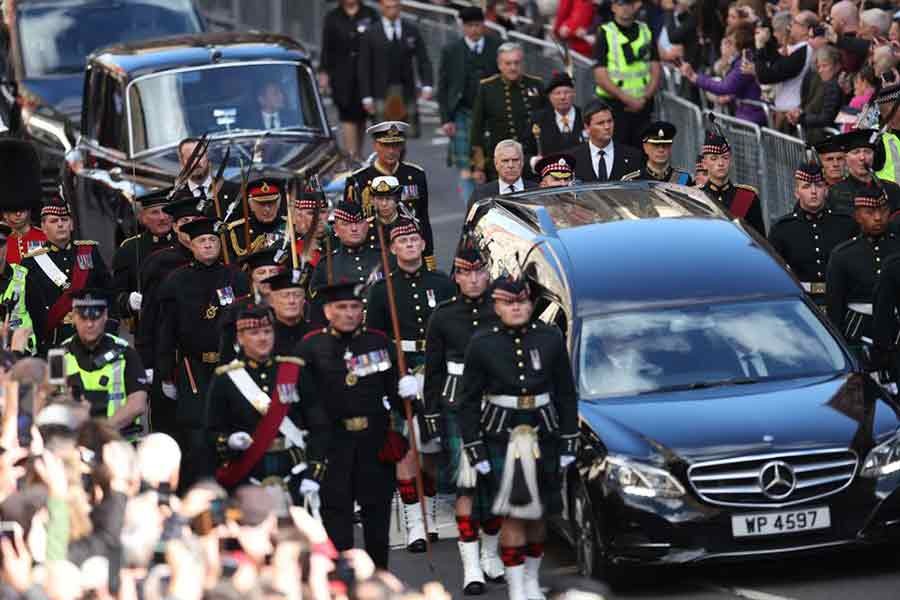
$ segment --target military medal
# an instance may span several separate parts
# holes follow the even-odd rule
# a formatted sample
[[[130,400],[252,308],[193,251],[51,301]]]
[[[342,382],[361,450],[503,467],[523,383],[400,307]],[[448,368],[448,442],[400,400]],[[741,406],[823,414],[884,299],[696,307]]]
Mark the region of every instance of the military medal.
[[[435,294],[433,289],[427,289],[426,294],[429,308],[436,308],[436,299]]]
[[[356,385],[358,381],[358,376],[352,372],[348,372],[345,378],[345,382],[348,387],[351,387]]]
[[[27,240],[27,249],[28,253],[29,253],[42,247],[42,242],[37,240]]]
[[[410,200],[414,200],[419,198],[418,186],[414,184],[403,186],[401,198],[402,201]]]
[[[76,255],[78,266],[81,270],[89,270],[93,268],[92,254],[80,254],[80,253]]]
[[[229,305],[233,302],[235,298],[234,293],[231,287],[227,285],[227,287],[221,289],[217,289],[216,292],[218,296],[220,306],[225,306]]]
[[[217,314],[218,306],[211,304],[206,310],[204,314],[204,319],[210,320],[215,319]]]
[[[532,348],[529,352],[530,357],[532,366],[535,371],[540,371],[542,367],[541,364],[540,351],[536,348]]]

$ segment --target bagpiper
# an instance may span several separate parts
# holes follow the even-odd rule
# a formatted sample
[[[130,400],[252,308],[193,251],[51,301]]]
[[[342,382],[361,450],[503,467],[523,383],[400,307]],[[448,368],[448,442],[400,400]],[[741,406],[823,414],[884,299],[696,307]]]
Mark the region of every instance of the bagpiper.
[[[501,543],[501,553],[510,600],[542,599],[538,574],[543,555],[547,519],[562,510],[561,485],[563,471],[574,462],[579,440],[576,391],[566,344],[558,328],[531,320],[534,306],[529,285],[522,276],[503,275],[494,282],[492,296],[500,323],[473,335],[465,357],[459,413],[465,452],[469,462],[480,476],[479,486],[494,484],[496,492],[492,507],[493,513],[504,518],[501,540],[521,540],[525,542]]]
[[[237,339],[240,350],[236,360],[217,368],[209,388],[208,403],[209,407],[207,427],[214,438],[219,460],[216,479],[229,490],[243,483],[271,486],[288,491],[294,504],[301,504],[305,494],[317,493],[325,471],[325,452],[329,425],[318,405],[317,394],[299,398],[298,387],[303,361],[298,358],[274,354],[275,335],[271,310],[267,307],[253,305],[242,309],[236,320]]]
[[[826,275],[827,314],[837,329],[843,333],[848,343],[858,349],[861,344],[873,341],[872,320],[873,293],[881,274],[882,267],[890,256],[900,253],[900,238],[888,230],[888,220],[889,212],[886,197],[877,188],[867,186],[859,189],[854,200],[854,218],[859,226],[860,234],[835,247],[831,254]]]
[[[396,257],[397,267],[389,274],[393,288],[402,347],[408,368],[414,372],[421,372],[425,358],[426,327],[430,316],[439,304],[453,296],[455,288],[449,277],[441,272],[427,270],[423,258],[425,243],[417,223],[410,219],[401,218],[390,231],[390,252]],[[424,490],[428,523],[424,522],[415,482],[415,458],[411,453],[397,466],[398,488],[403,505],[407,536],[407,549],[411,552],[424,552],[427,546],[425,538],[428,533],[436,540],[437,534],[436,514],[437,510],[436,461],[441,448],[436,444],[420,444],[419,449],[424,459]],[[392,322],[389,308],[387,282],[381,279],[369,289],[366,322],[368,326],[381,331],[390,331]]]
[[[239,257],[275,246],[280,243],[284,235],[285,222],[279,211],[283,194],[281,182],[268,178],[260,178],[247,183],[247,201],[250,212],[248,216],[231,222],[227,225],[231,256]],[[249,226],[245,227],[246,220],[249,219]]]
[[[376,159],[372,164],[354,172],[347,180],[344,195],[345,200],[354,200],[361,203],[366,217],[372,216],[374,209],[369,194],[374,178],[387,175],[395,176],[401,187],[400,201],[410,213],[418,219],[426,242],[425,259],[429,269],[434,270],[436,266],[432,228],[429,215],[429,196],[426,173],[421,167],[413,163],[403,160],[408,124],[397,121],[386,121],[369,127],[367,133],[373,137]]]
[[[678,129],[672,124],[665,121],[655,121],[646,126],[641,134],[642,146],[645,158],[644,165],[638,170],[623,176],[621,181],[642,180],[651,180],[675,183],[690,186],[694,184],[693,180],[688,172],[672,167],[671,162],[673,145]]]
[[[793,211],[776,220],[769,233],[769,242],[785,261],[800,281],[803,288],[817,304],[825,304],[826,274],[829,256],[834,248],[854,236],[858,232],[858,227],[852,216],[827,206],[825,202],[826,186],[822,168],[813,162],[799,165],[794,174],[794,195],[797,202]]]
[[[700,188],[733,217],[743,219],[761,235],[766,233],[761,204],[758,192],[753,186],[742,184],[735,184],[730,181],[731,148],[726,138],[716,133],[708,132],[702,149],[703,161],[707,171],[707,183]]]
[[[68,204],[61,196],[56,195],[41,209],[41,225],[48,239],[44,246],[27,254],[21,265],[28,270],[25,289],[27,309],[33,320],[39,354],[45,354],[47,349],[58,345],[74,333],[72,322],[72,294],[86,288],[110,289],[110,277],[96,242],[87,240],[72,240],[74,225]]]
[[[319,289],[329,326],[314,330],[301,342],[298,354],[305,364],[301,377],[301,399],[328,392],[324,407],[329,423],[330,441],[326,457],[328,468],[321,486],[321,514],[329,536],[339,551],[352,548],[354,543],[354,501],[360,506],[365,548],[377,568],[386,569],[388,565],[391,503],[395,488],[395,465],[407,451],[405,440],[391,429],[392,413],[400,409],[400,397],[416,396],[418,388],[415,378],[408,375],[398,382],[391,343],[385,334],[363,325],[364,307],[361,296],[362,286],[356,281],[336,283]]]
[[[453,278],[458,288],[457,294],[434,310],[428,323],[425,348],[424,402],[425,440],[440,438],[445,463],[442,472],[456,490],[455,514],[459,536],[458,546],[463,566],[463,592],[468,595],[479,595],[485,592],[485,577],[495,582],[502,579],[505,571],[499,555],[499,532],[502,521],[490,512],[490,495],[486,486],[478,487],[473,479],[467,480],[464,475],[472,473],[462,449],[462,439],[459,422],[459,404],[465,354],[470,341],[476,331],[492,328],[498,321],[489,289],[490,277],[485,260],[470,237],[466,236],[454,259]]]

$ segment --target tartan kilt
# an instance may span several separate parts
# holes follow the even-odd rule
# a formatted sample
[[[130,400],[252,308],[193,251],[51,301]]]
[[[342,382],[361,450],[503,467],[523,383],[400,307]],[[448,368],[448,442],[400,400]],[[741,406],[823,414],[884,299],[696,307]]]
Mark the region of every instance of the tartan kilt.
[[[537,482],[540,493],[544,517],[556,515],[562,513],[562,505],[561,486],[562,476],[559,466],[559,438],[546,436],[539,439],[539,445],[541,456],[536,462],[538,478]],[[492,482],[491,504],[493,504],[493,497],[499,489],[505,467],[508,439],[495,438],[485,440],[488,457],[491,467],[490,477]]]
[[[471,166],[471,146],[470,142],[471,112],[469,109],[461,108],[456,111],[454,119],[456,127],[456,133],[449,141],[448,147],[447,166],[460,169],[469,169]]]
[[[443,448],[442,462],[438,471],[438,490],[443,493],[454,493],[459,497],[464,496],[472,498],[472,516],[474,520],[482,521],[492,518],[491,508],[494,492],[490,477],[479,476],[477,488],[472,489],[458,488],[456,483],[461,460],[463,443],[456,413],[446,409],[442,414],[443,424],[441,443]]]

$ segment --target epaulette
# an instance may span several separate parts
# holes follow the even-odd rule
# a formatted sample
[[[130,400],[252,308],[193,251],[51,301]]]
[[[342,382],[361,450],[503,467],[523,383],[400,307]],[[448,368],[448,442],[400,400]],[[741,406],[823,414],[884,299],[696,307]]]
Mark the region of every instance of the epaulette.
[[[129,241],[137,239],[140,237],[140,233],[139,235],[135,235],[127,238],[123,240],[119,247],[120,248],[124,247],[126,243],[131,242]]]
[[[527,74],[523,74],[522,78],[525,79],[530,79],[538,83],[543,83],[543,82],[542,78],[534,75],[529,74],[525,73]]]
[[[751,191],[758,196],[760,194],[759,193],[758,189],[751,185],[745,184],[734,184],[734,188],[745,189]]]
[[[371,165],[365,165],[350,173],[350,177],[351,177],[360,173],[368,169]]]
[[[403,161],[403,164],[414,168],[420,171],[425,171],[425,169],[419,165],[408,161]]]
[[[275,355],[275,361],[281,363],[287,363],[294,364],[300,366],[305,366],[306,364],[304,360],[298,357],[291,356],[287,356]]]
[[[240,218],[240,219],[228,223],[227,228],[229,231],[234,228],[243,224],[245,220],[244,218]]]
[[[327,332],[327,328],[319,328],[311,331],[304,335],[301,341],[304,341],[317,335],[323,334]]]
[[[434,310],[436,311],[442,308],[450,305],[456,302],[459,296],[454,296],[450,298],[442,301],[438,303]]]
[[[43,248],[37,248],[34,250],[26,254],[23,258],[28,258],[47,253],[49,252],[49,248],[45,248],[41,247]]]
[[[852,245],[860,239],[860,235],[857,235],[839,244],[832,249],[832,253],[834,253],[842,250],[846,247],[848,247]]]
[[[237,369],[244,368],[245,364],[244,362],[236,359],[231,362],[225,365],[220,366],[215,369],[215,375],[221,375]]]
[[[636,170],[622,176],[621,179],[623,181],[629,181],[638,179],[640,174],[640,170]]]
[[[98,241],[88,240],[74,240],[72,243],[77,246],[81,246],[98,245]]]
[[[480,82],[482,84],[488,83],[500,78],[500,74],[498,73],[493,75],[486,78],[481,79]]]

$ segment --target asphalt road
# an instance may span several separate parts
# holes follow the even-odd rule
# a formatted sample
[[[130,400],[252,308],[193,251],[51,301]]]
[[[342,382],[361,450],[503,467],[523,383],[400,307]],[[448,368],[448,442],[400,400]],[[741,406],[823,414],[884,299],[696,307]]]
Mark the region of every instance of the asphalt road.
[[[703,565],[687,568],[656,569],[642,572],[639,585],[625,592],[608,593],[606,597],[648,600],[680,600],[684,599],[717,600],[741,598],[749,600],[835,600],[839,599],[892,600],[900,597],[900,545],[865,551],[843,551],[803,558],[798,557],[733,565]],[[424,121],[423,138],[408,141],[407,159],[423,167],[428,175],[431,211],[439,268],[447,271],[458,237],[465,210],[455,191],[456,174],[446,167],[446,142],[436,133],[437,123],[432,119]],[[411,555],[402,548],[403,533],[397,524],[392,533],[398,547],[391,555],[391,569],[405,581],[416,586],[438,578],[455,597],[461,597],[461,569],[455,539],[455,524],[447,502],[440,520],[442,539],[434,545],[431,571],[425,555]],[[574,553],[558,539],[549,543],[542,576],[545,584],[558,577],[577,577],[574,565]],[[484,599],[497,600],[506,599],[506,588],[501,585],[490,585]]]

